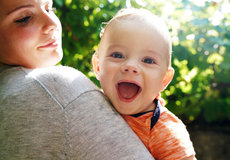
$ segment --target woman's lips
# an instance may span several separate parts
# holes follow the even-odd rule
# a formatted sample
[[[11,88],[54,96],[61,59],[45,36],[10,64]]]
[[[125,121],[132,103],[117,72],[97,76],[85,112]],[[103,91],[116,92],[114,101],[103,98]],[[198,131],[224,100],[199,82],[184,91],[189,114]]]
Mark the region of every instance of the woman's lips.
[[[140,85],[135,82],[123,81],[121,81],[117,83],[116,87],[118,96],[121,101],[124,102],[128,103],[134,101],[136,97],[140,94],[141,90],[141,89]]]
[[[58,44],[56,40],[51,40],[49,41],[43,45],[42,45],[37,48],[42,48],[40,49],[45,48],[54,48],[58,47]]]

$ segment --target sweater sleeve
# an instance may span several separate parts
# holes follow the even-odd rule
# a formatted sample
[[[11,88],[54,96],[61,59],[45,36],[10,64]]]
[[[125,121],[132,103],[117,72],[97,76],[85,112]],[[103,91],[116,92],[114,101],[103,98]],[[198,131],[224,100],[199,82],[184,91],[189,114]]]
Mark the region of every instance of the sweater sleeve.
[[[98,91],[97,87],[90,82],[82,73],[72,68],[60,66],[41,69],[31,70],[19,67],[12,67],[0,72],[0,159],[22,160],[55,159],[79,159],[84,160],[93,159],[97,160],[106,159],[154,159],[139,140],[132,132],[120,116],[105,99],[102,93]]]

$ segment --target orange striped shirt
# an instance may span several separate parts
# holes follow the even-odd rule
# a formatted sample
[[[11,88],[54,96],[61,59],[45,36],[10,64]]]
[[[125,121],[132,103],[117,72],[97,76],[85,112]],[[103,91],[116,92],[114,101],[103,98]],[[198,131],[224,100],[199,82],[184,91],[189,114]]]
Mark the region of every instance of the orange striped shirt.
[[[156,160],[178,160],[195,154],[192,142],[191,142],[189,134],[184,124],[172,113],[165,107],[162,107],[160,103],[157,103],[160,110],[160,116],[155,125],[150,130],[151,123],[151,119],[153,115],[153,112],[149,112],[142,115],[138,117],[129,116],[124,114],[123,117],[129,125],[142,141],[147,148],[151,153]]]

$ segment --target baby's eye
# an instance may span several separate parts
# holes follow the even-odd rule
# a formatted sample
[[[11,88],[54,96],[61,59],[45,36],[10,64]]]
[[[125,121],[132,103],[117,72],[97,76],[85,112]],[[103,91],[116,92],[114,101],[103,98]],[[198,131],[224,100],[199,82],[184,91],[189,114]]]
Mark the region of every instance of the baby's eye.
[[[155,60],[152,58],[145,58],[141,61],[148,64],[155,64]]]
[[[32,16],[25,16],[25,17],[15,20],[15,23],[18,23],[23,24],[29,22],[29,21],[31,17]]]
[[[117,52],[115,52],[110,55],[114,58],[124,58],[124,57],[121,53]]]

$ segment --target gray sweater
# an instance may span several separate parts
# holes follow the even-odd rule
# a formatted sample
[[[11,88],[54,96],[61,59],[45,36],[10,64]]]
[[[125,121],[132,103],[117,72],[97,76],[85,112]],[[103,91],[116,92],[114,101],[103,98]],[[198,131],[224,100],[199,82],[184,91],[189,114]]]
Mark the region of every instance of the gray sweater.
[[[111,106],[97,87],[80,72],[72,68],[68,67],[58,66],[41,69],[28,69],[21,67],[2,66],[0,69],[0,160],[76,160],[130,160],[134,159],[143,160],[153,159],[149,152],[116,111]]]

